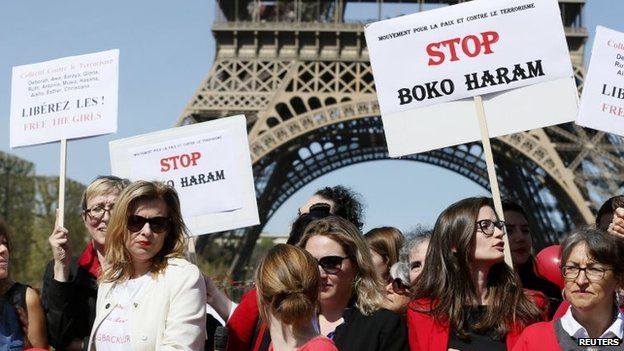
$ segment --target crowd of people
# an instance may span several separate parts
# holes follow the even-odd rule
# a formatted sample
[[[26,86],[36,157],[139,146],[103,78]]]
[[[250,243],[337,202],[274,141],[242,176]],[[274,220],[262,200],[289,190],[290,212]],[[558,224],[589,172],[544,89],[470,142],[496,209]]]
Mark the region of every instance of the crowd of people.
[[[104,175],[92,181],[82,196],[82,219],[91,237],[85,250],[75,258],[67,229],[56,223],[48,240],[53,255],[45,271],[41,292],[11,279],[9,267],[11,229],[0,219],[0,350],[143,350],[212,350],[217,318],[227,326],[227,351],[308,351],[497,350],[576,350],[580,349],[623,350],[624,318],[621,295],[624,288],[624,196],[614,196],[600,207],[594,225],[577,228],[563,238],[560,247],[559,284],[538,273],[528,215],[522,207],[511,201],[503,202],[504,222],[500,219],[490,198],[476,197],[459,200],[442,211],[432,229],[419,227],[405,234],[393,227],[374,228],[363,235],[362,203],[358,195],[342,185],[320,189],[301,206],[293,222],[287,243],[273,246],[256,267],[253,287],[237,304],[230,299],[186,257],[189,233],[182,217],[180,201],[174,189],[160,182],[134,181]],[[505,263],[505,242],[510,246],[512,266]],[[208,304],[214,316],[206,313]]]

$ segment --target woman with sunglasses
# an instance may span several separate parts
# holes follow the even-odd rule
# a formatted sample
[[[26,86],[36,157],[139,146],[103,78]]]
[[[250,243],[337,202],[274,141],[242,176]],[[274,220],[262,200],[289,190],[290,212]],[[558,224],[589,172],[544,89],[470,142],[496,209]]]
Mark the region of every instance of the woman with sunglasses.
[[[400,261],[391,266],[386,287],[386,300],[383,306],[389,310],[404,316],[407,310],[407,307],[410,300],[410,293],[409,272],[408,265],[405,263]]]
[[[160,182],[137,181],[126,188],[120,195],[109,224],[106,245],[106,263],[98,291],[95,320],[88,345],[89,350],[127,349],[132,350],[152,350],[164,348],[191,350],[200,350],[204,348],[206,315],[205,306],[206,292],[203,277],[196,266],[183,259],[187,230],[182,218],[179,197],[174,189]]]
[[[79,258],[72,258],[71,244],[68,230],[58,225],[58,216],[53,232],[48,239],[53,255],[53,260],[47,264],[43,279],[42,300],[45,310],[50,344],[58,350],[82,350],[86,346],[95,315],[95,308],[97,293],[97,278],[101,275],[105,254],[105,238],[112,211],[122,190],[131,183],[127,180],[112,176],[100,176],[87,186],[82,195],[81,205],[83,222],[90,236],[90,240]]]
[[[332,338],[340,351],[384,351],[407,350],[407,343],[404,324],[399,315],[382,308],[384,294],[370,257],[370,252],[359,231],[351,222],[336,216],[331,216],[311,222],[307,227],[298,245],[310,253],[317,261],[320,268],[321,287],[318,299],[320,307],[318,318],[321,334]]]
[[[480,197],[465,199],[451,205],[440,214],[434,228],[426,258],[426,263],[413,292],[415,300],[410,303],[407,314],[410,350],[446,351],[450,349],[461,350],[511,350],[524,327],[543,319],[546,301],[540,293],[525,293],[516,274],[504,261],[503,222],[498,219],[489,198]],[[539,303],[541,310],[531,299]]]
[[[562,273],[565,281],[564,296],[570,306],[562,317],[549,322],[533,324],[524,331],[514,350],[557,350],[584,349],[581,345],[581,338],[594,338],[589,345],[601,350],[623,350],[622,339],[624,335],[624,315],[618,307],[617,290],[624,285],[624,246],[621,240],[601,230],[584,228],[573,232],[561,242]]]
[[[270,250],[259,265],[255,275],[255,282],[258,292],[257,298],[261,319],[267,324],[270,331],[271,339],[270,351],[338,351],[333,342],[320,334],[316,325],[317,301],[320,283],[320,279],[316,260],[303,249],[287,244],[278,244]]]

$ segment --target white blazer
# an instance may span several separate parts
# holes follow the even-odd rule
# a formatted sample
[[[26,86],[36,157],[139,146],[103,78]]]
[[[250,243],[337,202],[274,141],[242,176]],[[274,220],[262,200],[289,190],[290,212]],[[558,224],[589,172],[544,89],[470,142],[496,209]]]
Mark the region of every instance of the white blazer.
[[[132,351],[175,350],[187,350],[198,351],[203,350],[206,337],[206,311],[205,307],[206,293],[204,280],[197,266],[183,259],[174,258],[168,260],[168,264],[164,271],[159,274],[151,288],[145,289],[131,301],[130,332],[131,346]],[[91,332],[88,350],[95,350],[95,342],[94,338],[97,330],[116,304],[112,292],[115,283],[101,283],[98,290],[95,321]]]

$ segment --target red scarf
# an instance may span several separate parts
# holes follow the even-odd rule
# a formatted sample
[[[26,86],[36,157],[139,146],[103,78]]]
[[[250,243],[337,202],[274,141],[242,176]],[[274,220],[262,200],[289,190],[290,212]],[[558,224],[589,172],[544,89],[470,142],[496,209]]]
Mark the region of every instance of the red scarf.
[[[101,266],[98,258],[97,253],[93,245],[92,241],[90,241],[80,257],[78,262],[79,266],[89,271],[94,277],[98,278],[102,273]]]

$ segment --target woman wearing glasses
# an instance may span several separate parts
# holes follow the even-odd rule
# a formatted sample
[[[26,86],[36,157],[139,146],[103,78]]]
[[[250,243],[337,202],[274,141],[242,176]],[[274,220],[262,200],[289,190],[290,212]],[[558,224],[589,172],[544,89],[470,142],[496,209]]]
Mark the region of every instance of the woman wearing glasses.
[[[480,197],[465,199],[451,205],[441,213],[436,222],[431,239],[425,265],[413,293],[415,300],[410,303],[407,314],[410,350],[511,350],[524,327],[542,319],[546,301],[539,295],[540,308],[530,299],[537,299],[537,295],[526,295],[516,274],[504,261],[503,222],[498,219],[489,198]]]
[[[603,339],[603,341],[593,340],[589,345],[601,350],[623,350],[622,338],[624,333],[624,316],[618,307],[616,291],[624,284],[624,248],[621,240],[600,230],[590,229],[580,229],[572,233],[561,242],[562,272],[565,281],[564,297],[571,304],[563,316],[550,322],[538,323],[527,328],[523,333],[514,350],[560,350],[578,349],[582,338]]]
[[[88,340],[89,335],[95,316],[95,304],[97,293],[97,279],[101,274],[101,268],[104,262],[104,246],[106,234],[112,210],[120,193],[131,182],[127,180],[112,176],[99,176],[87,187],[82,195],[82,219],[90,237],[89,243],[79,258],[72,258],[72,252],[67,229],[58,225],[58,218],[49,240],[53,255],[53,260],[47,265],[43,279],[42,300],[45,310],[50,344],[59,350],[83,350]]]
[[[371,261],[369,249],[357,228],[347,220],[334,216],[330,216],[312,222],[307,227],[298,245],[310,253],[317,261],[320,268],[321,287],[318,299],[320,307],[318,318],[321,334],[333,339],[339,350],[344,351],[384,351],[407,350],[407,343],[404,324],[399,315],[381,308],[384,300],[384,294]]]
[[[179,199],[174,189],[160,182],[137,181],[126,188],[120,195],[109,225],[106,244],[106,257],[107,263],[100,281],[97,299],[96,316],[89,343],[89,350],[152,350],[164,348],[191,350],[203,350],[205,338],[205,302],[206,294],[204,281],[198,268],[182,258],[184,253],[187,230],[182,218]]]
[[[386,291],[384,307],[398,314],[405,315],[410,298],[409,268],[406,263],[399,261],[393,265],[390,269],[386,287],[385,288]]]

